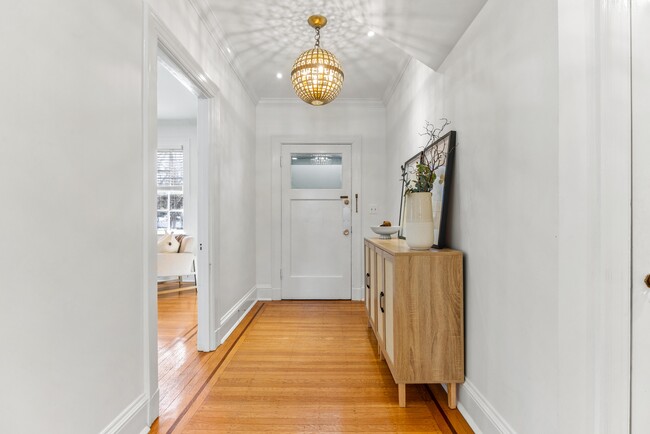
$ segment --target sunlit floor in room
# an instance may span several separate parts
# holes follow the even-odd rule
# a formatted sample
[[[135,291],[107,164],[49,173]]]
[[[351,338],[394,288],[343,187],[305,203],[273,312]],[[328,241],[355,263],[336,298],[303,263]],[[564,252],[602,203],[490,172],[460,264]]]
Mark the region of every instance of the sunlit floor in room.
[[[300,433],[311,432],[394,432],[469,433],[473,432],[458,410],[447,409],[445,392],[440,386],[408,385],[408,407],[398,407],[397,388],[384,361],[380,361],[377,354],[377,341],[368,325],[363,303],[356,302],[299,301],[258,302],[225,343],[212,353],[199,353],[196,349],[196,292],[191,291],[174,295],[159,296],[160,389],[161,393],[160,418],[152,427],[151,433],[212,433],[235,432],[259,433],[270,432]]]

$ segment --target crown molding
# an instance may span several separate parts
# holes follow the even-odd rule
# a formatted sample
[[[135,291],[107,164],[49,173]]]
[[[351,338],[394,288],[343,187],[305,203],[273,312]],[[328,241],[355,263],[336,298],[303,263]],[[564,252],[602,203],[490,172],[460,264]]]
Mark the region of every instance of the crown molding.
[[[395,76],[393,80],[386,89],[382,98],[383,104],[387,107],[390,101],[398,86],[402,80],[407,69],[415,57],[409,56],[404,62],[400,69],[400,72]]]
[[[188,3],[192,6],[200,20],[205,26],[208,32],[227,61],[254,105],[258,103],[260,99],[256,92],[249,86],[245,79],[232,54],[228,52],[227,43],[227,39],[225,33],[219,24],[209,4],[206,0],[188,0]],[[201,12],[202,8],[208,11],[213,20],[208,20]]]
[[[332,102],[324,106],[316,107],[311,108],[316,109],[340,106],[362,106],[366,108],[378,108],[385,109],[385,104],[381,99],[373,98],[337,98]],[[258,106],[273,105],[292,105],[309,106],[297,97],[293,97],[291,98],[260,98],[258,102]]]

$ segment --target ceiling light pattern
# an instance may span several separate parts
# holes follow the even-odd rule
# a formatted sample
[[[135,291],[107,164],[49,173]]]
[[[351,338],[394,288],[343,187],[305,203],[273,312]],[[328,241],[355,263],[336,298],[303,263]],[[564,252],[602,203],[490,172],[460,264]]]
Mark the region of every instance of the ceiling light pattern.
[[[322,16],[311,16],[307,21],[316,31],[316,40],[315,47],[300,54],[294,63],[291,74],[292,84],[296,93],[303,101],[316,106],[327,104],[337,97],[343,86],[344,76],[340,62],[332,53],[320,47],[320,29],[326,25],[327,19]]]

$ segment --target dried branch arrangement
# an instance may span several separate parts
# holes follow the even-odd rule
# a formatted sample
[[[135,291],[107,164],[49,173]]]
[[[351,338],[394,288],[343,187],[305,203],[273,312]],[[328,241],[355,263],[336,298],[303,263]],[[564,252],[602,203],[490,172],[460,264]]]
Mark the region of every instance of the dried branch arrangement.
[[[419,192],[427,192],[431,191],[437,178],[435,171],[446,164],[446,158],[451,149],[445,149],[443,144],[433,145],[440,137],[445,129],[451,123],[447,118],[442,118],[443,123],[442,126],[438,127],[428,121],[425,121],[424,131],[419,135],[428,137],[427,142],[422,151],[420,161],[416,166],[414,173],[415,178],[408,181],[404,194]],[[403,180],[407,180],[406,168],[402,166],[402,172]],[[423,152],[428,146],[432,146],[430,152]],[[438,181],[441,185],[444,181],[442,176]]]

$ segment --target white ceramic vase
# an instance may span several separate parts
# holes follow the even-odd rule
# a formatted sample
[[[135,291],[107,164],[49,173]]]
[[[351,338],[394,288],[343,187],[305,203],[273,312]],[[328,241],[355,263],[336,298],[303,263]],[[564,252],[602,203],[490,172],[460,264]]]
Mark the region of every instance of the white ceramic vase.
[[[434,225],[432,209],[432,196],[431,192],[413,192],[406,195],[406,201],[405,232],[406,242],[410,249],[415,250],[426,250],[430,249],[434,241]]]

